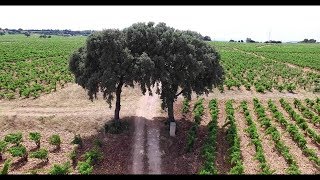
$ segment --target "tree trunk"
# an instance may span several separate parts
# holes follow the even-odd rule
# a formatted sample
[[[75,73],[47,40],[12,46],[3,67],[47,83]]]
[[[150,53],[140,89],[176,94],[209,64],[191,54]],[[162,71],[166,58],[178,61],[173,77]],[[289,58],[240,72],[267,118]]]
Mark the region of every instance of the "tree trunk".
[[[169,116],[168,122],[170,123],[171,122],[175,122],[173,108],[173,104],[174,100],[172,100],[174,99],[170,100],[166,103],[169,103],[167,104],[168,112],[168,118]]]
[[[122,89],[123,84],[121,80],[117,87],[116,94],[116,104],[115,111],[114,120],[116,125],[120,124],[119,123],[119,118],[120,120],[119,115],[121,106],[120,104],[120,100]]]

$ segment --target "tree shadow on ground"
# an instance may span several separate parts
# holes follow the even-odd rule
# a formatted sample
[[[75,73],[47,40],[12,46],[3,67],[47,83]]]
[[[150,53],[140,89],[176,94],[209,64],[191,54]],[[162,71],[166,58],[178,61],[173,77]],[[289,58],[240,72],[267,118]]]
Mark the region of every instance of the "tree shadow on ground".
[[[170,137],[169,132],[168,126],[161,127],[161,148],[165,153],[162,157],[162,161],[165,174],[198,174],[203,166],[204,162],[204,158],[202,156],[202,150],[206,142],[208,134],[207,126],[200,125],[197,132],[197,137],[194,145],[191,152],[187,152],[186,148],[187,146],[187,141],[188,133],[193,124],[194,121],[189,119],[186,116],[176,120],[177,126],[176,137]],[[216,162],[216,167],[219,172],[223,174],[230,169],[230,164],[228,167],[227,158],[227,153],[228,145],[225,141],[226,137],[224,132],[220,127],[218,130],[218,137],[217,146],[223,146],[225,153],[217,153]],[[166,120],[164,117],[160,119],[164,124]]]
[[[183,118],[176,120],[177,127],[176,136],[172,138],[169,134],[169,125],[166,125],[167,118],[163,117],[155,117],[151,120],[143,117],[131,116],[122,118],[121,121],[128,123],[129,126],[127,130],[119,134],[115,134],[105,133],[103,130],[91,136],[82,138],[83,143],[83,147],[77,149],[77,155],[74,167],[74,169],[79,161],[84,161],[84,154],[95,147],[96,138],[102,141],[102,147],[100,148],[103,154],[103,159],[94,165],[94,174],[133,174],[132,168],[133,162],[133,156],[135,137],[135,121],[139,121],[144,124],[145,132],[143,136],[145,141],[144,152],[143,162],[144,164],[143,174],[147,174],[149,172],[148,168],[147,147],[147,136],[146,127],[157,127],[159,130],[159,145],[161,156],[161,174],[198,174],[202,167],[204,160],[201,156],[202,147],[204,146],[208,131],[206,126],[200,125],[198,129],[197,136],[194,146],[191,152],[186,152],[188,131],[193,126],[193,121],[189,119]],[[228,171],[231,168],[225,164],[226,158],[227,146],[224,149],[224,154],[217,154],[217,162],[222,163],[217,165],[219,172],[224,173]],[[217,141],[217,146],[223,146],[227,145],[225,141],[225,134],[223,130],[218,130],[218,134],[221,138]]]
[[[48,161],[42,161],[36,164],[36,165],[31,168],[31,170],[41,169],[42,168],[48,164]]]

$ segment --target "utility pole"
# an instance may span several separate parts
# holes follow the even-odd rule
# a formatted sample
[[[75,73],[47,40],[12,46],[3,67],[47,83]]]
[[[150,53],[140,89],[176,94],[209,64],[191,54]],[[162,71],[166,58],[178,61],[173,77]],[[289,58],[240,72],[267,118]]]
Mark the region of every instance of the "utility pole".
[[[271,28],[269,31],[269,36],[268,40],[270,41],[271,32]]]

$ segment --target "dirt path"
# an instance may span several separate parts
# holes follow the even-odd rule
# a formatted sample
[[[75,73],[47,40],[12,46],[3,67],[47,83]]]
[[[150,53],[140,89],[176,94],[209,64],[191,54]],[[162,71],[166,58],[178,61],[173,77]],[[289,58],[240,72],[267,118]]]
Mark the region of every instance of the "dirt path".
[[[132,170],[133,174],[141,174],[145,173],[152,174],[161,174],[161,155],[159,145],[159,138],[160,132],[158,127],[150,125],[146,121],[154,120],[152,119],[159,116],[160,108],[160,101],[159,97],[155,94],[153,96],[149,96],[147,92],[146,95],[141,97],[136,107],[135,116],[135,129],[134,136],[133,161],[133,166]],[[143,159],[147,159],[147,166]]]

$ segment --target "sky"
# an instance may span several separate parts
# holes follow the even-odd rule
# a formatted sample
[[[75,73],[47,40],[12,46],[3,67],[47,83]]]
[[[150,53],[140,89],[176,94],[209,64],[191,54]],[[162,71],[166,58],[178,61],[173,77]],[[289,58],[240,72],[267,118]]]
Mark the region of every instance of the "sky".
[[[183,30],[192,30],[200,33],[204,36],[210,36],[212,40],[218,40],[229,41],[230,39],[237,40],[243,40],[250,38],[256,41],[276,40],[280,40],[284,42],[291,41],[300,41],[306,38],[313,38],[320,42],[320,6],[0,6],[0,28],[45,29],[97,30],[100,30],[112,28],[121,29],[125,28],[137,22],[147,22],[152,21],[156,23],[163,22],[172,27]]]

